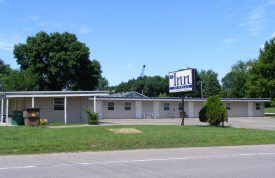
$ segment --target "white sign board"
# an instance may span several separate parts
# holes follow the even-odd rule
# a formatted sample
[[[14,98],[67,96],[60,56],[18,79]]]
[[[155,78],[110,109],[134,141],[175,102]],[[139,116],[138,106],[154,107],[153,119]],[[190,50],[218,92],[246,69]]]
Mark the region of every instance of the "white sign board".
[[[169,73],[169,93],[184,92],[191,92],[196,90],[196,69],[186,69],[188,70],[183,70]]]

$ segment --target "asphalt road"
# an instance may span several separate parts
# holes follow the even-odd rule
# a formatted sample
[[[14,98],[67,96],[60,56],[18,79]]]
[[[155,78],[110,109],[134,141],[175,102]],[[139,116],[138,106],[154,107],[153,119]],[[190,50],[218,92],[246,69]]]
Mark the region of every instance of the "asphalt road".
[[[275,145],[259,145],[257,146],[243,146],[221,147],[182,148],[178,149],[158,149],[144,150],[122,151],[92,152],[70,153],[34,155],[10,156],[0,156],[0,177],[14,178],[31,177],[83,177],[161,177],[247,177],[251,178],[256,177],[274,177],[275,173]]]

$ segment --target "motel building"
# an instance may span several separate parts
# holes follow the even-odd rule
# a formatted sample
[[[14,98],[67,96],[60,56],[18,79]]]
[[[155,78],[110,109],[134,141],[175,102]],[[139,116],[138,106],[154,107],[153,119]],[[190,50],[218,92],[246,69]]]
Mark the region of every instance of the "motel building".
[[[182,98],[178,97],[148,97],[139,93],[134,91],[130,92],[111,94],[107,91],[21,91],[17,92],[0,92],[1,104],[0,125],[12,125],[12,122],[7,122],[12,119],[13,111],[21,111],[25,108],[40,108],[40,119],[47,119],[49,123],[57,122],[68,123],[85,123],[86,114],[83,110],[87,108],[99,113],[100,119],[153,119],[176,118],[181,118],[182,108]],[[265,115],[264,110],[265,102],[270,102],[270,98],[221,98],[221,100],[228,113],[228,117],[264,117]],[[184,98],[184,116],[187,118],[199,118],[199,112],[208,99],[206,98]]]

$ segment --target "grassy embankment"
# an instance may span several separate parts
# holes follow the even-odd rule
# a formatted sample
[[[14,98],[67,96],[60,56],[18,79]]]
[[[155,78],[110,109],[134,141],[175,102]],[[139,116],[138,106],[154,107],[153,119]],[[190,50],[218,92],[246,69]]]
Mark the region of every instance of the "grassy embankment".
[[[193,126],[150,126],[104,126],[57,128],[37,127],[27,127],[23,126],[13,127],[0,127],[0,155],[21,154],[31,154],[44,153],[65,152],[90,151],[123,150],[141,149],[164,148],[196,147],[211,146],[247,145],[264,144],[275,144],[275,131],[244,129],[240,129],[229,127]],[[113,132],[122,128],[127,128],[125,129],[134,128],[142,133],[115,133]]]

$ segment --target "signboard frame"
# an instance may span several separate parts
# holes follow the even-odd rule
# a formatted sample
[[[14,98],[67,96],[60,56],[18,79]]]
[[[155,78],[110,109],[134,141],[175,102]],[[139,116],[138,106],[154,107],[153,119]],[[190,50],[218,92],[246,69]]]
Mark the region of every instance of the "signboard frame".
[[[184,93],[191,92],[195,92],[197,87],[196,80],[196,69],[184,69],[186,70],[182,70],[173,72],[169,72],[169,93],[179,93],[186,92]]]
[[[197,69],[190,68],[190,69],[181,70],[173,72],[169,72],[169,93],[182,93],[182,121],[181,125],[184,126],[184,101],[185,93],[191,93],[196,91],[197,85],[196,75],[197,73]]]

